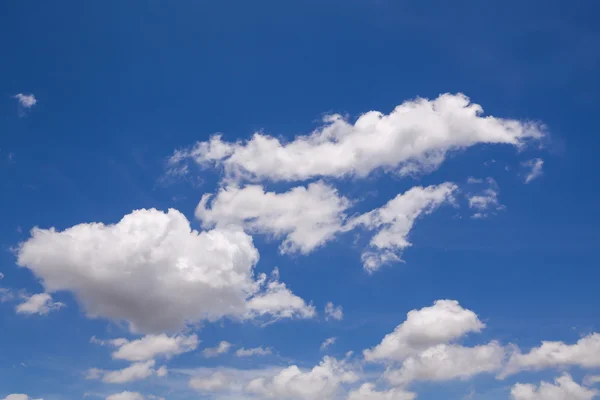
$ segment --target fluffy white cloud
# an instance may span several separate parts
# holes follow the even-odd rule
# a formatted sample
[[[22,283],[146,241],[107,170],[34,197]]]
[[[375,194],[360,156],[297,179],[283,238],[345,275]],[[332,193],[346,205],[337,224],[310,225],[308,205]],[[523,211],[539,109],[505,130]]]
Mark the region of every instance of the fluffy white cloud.
[[[8,396],[3,399],[4,400],[35,400],[25,394],[9,394]],[[42,399],[36,399],[39,400],[44,400]]]
[[[350,392],[346,400],[412,400],[416,399],[416,394],[399,388],[394,388],[384,391],[375,391],[375,385],[370,383],[365,383],[357,389]]]
[[[371,273],[387,263],[400,260],[400,255],[403,250],[411,245],[407,238],[417,218],[423,214],[428,214],[432,212],[443,203],[453,201],[452,193],[456,190],[457,186],[449,182],[437,186],[421,187],[414,187],[402,194],[398,195],[382,207],[359,216],[348,222],[348,226],[352,227],[361,225],[370,230],[378,230],[370,242],[370,249],[363,252],[362,257],[364,268]]]
[[[124,391],[124,392],[119,393],[111,395],[107,397],[106,396],[106,400],[145,400],[145,397],[141,394],[137,392]]]
[[[206,393],[217,392],[229,389],[232,383],[232,379],[228,376],[221,372],[217,372],[207,377],[198,377],[192,378],[189,382],[189,386],[197,391]]]
[[[321,344],[320,349],[323,350],[336,343],[335,342],[337,341],[337,337],[331,337],[329,338],[328,338]]]
[[[525,183],[529,183],[543,174],[543,164],[544,164],[543,160],[539,158],[533,159],[522,163],[523,167],[530,169],[525,178]]]
[[[272,354],[272,349],[267,347],[268,348],[259,347],[246,349],[242,347],[236,351],[236,356],[241,357],[262,356],[268,355]]]
[[[214,320],[227,316],[242,318],[273,313],[277,318],[298,315],[307,316],[308,306],[281,283],[272,280],[264,289],[265,277],[257,281],[254,277],[254,267],[259,257],[251,237],[238,228],[230,226],[202,232],[192,230],[186,216],[171,208],[167,213],[151,209],[133,211],[116,224],[110,225],[99,223],[80,224],[62,231],[34,228],[29,239],[20,245],[18,252],[18,264],[31,270],[39,277],[48,292],[67,290],[73,292],[89,316],[129,321],[131,331],[150,333],[179,330],[187,323],[205,319]],[[286,297],[287,303],[279,306],[268,302],[273,296]],[[294,310],[293,306],[300,306],[301,310]]]
[[[28,109],[34,106],[37,102],[37,100],[33,94],[27,94],[19,93],[14,96],[13,97],[18,100],[20,106],[24,108]]]
[[[53,311],[59,310],[64,304],[60,302],[54,302],[50,294],[46,293],[42,293],[38,294],[35,294],[29,297],[26,297],[26,301],[16,306],[16,312],[20,314],[33,314],[46,315]]]
[[[198,337],[194,334],[189,336],[179,335],[170,337],[164,334],[157,335],[147,335],[138,340],[122,342],[118,350],[112,353],[113,359],[121,359],[131,361],[143,361],[153,359],[158,356],[163,356],[167,358],[186,352],[195,350],[198,344]]]
[[[325,313],[326,319],[330,319],[341,320],[343,319],[343,310],[342,306],[334,306],[333,302],[328,302],[325,307]]]
[[[215,357],[222,354],[228,353],[232,346],[232,344],[226,341],[221,341],[216,347],[204,349],[202,353],[203,353],[204,357],[208,358]]]
[[[329,115],[324,118],[324,125],[308,135],[296,137],[292,142],[284,143],[275,137],[256,132],[249,141],[232,143],[223,141],[220,136],[214,136],[209,141],[197,143],[193,148],[176,151],[170,161],[171,169],[185,160],[191,159],[200,164],[222,164],[228,177],[235,179],[303,180],[320,176],[342,177],[351,175],[363,177],[379,167],[406,175],[434,170],[444,161],[448,152],[484,143],[507,144],[520,147],[529,139],[542,137],[543,133],[540,127],[534,124],[482,115],[483,110],[480,105],[471,103],[468,97],[461,94],[444,94],[433,100],[421,99],[404,102],[387,115],[376,111],[370,111],[360,116],[353,124],[345,120],[339,115]]]
[[[506,367],[500,376],[502,378],[524,370],[537,370],[554,367],[576,366],[587,368],[600,367],[600,334],[594,333],[580,339],[576,344],[570,345],[560,341],[546,341],[542,342],[541,346],[532,349],[526,354],[516,351],[512,354]]]
[[[258,378],[253,380],[248,383],[246,390],[263,398],[274,399],[323,400],[332,399],[339,389],[341,384],[354,382],[359,378],[344,361],[340,361],[330,357],[325,357],[321,363],[309,371],[303,371],[295,365],[286,368],[274,376],[267,378]]]
[[[511,398],[514,400],[590,400],[598,396],[599,392],[596,390],[583,387],[578,384],[567,374],[556,379],[554,384],[542,381],[538,387],[531,384],[525,384],[517,383],[511,390]]]
[[[322,182],[316,182],[304,187],[296,187],[285,193],[265,192],[261,186],[253,185],[242,188],[232,186],[221,189],[211,200],[211,195],[204,195],[196,209],[196,217],[203,222],[203,226],[207,228],[226,226],[231,224],[242,225],[247,231],[272,235],[277,238],[285,237],[280,249],[282,253],[302,252],[307,253],[329,241],[341,230],[345,211],[351,203],[332,187]]]
[[[385,336],[381,343],[371,350],[364,350],[364,358],[369,361],[387,360],[394,361],[402,361],[407,357],[418,353],[432,346],[449,342],[459,338],[470,332],[480,332],[485,326],[474,312],[464,308],[455,300],[438,300],[432,306],[408,312],[406,320],[395,328],[394,332]]]
[[[401,369],[390,369],[384,373],[389,382],[395,385],[405,385],[414,381],[442,381],[456,379],[467,379],[477,374],[494,372],[500,369],[505,359],[505,349],[498,342],[490,342],[489,344],[470,347],[442,344],[428,348],[416,355],[408,357],[402,364]]]

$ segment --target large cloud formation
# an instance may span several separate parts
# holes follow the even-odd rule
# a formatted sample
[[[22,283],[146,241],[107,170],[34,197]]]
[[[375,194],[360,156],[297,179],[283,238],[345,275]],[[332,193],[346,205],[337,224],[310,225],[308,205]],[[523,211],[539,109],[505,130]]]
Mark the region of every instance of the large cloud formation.
[[[324,117],[324,125],[308,135],[296,137],[293,141],[286,143],[272,136],[256,132],[248,142],[226,142],[219,136],[212,137],[209,141],[198,142],[193,148],[176,151],[169,161],[173,169],[190,158],[200,164],[215,164],[222,165],[228,177],[235,180],[246,179],[254,180],[295,181],[327,176],[336,177],[353,176],[364,177],[378,168],[394,171],[403,175],[426,172],[436,169],[445,159],[448,152],[484,143],[505,144],[521,147],[528,140],[543,137],[543,130],[539,125],[514,120],[482,115],[484,109],[462,94],[443,94],[433,100],[420,98],[402,103],[387,115],[377,111],[370,111],[362,115],[352,124],[338,114]]]
[[[72,291],[89,316],[127,321],[134,332],[152,333],[178,330],[188,323],[205,319],[215,320],[226,316],[244,318],[272,313],[278,317],[314,316],[314,309],[292,293],[281,283],[272,281],[267,284],[265,276],[254,277],[254,267],[260,257],[251,237],[238,227],[229,226],[201,232],[192,230],[186,217],[177,210],[171,209],[166,213],[153,209],[147,210],[141,209],[125,216],[117,224],[87,223],[74,226],[63,231],[35,228],[31,232],[31,237],[18,248],[18,265],[29,268],[40,278],[47,292]],[[275,296],[286,301],[278,303],[269,300]],[[262,304],[269,305],[267,310],[261,309]]]

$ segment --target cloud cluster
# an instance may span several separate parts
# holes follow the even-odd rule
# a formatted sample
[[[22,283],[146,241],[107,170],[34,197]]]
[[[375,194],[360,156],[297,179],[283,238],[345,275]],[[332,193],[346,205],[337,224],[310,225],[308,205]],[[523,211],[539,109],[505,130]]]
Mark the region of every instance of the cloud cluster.
[[[258,395],[263,398],[270,399],[291,399],[306,400],[329,399],[339,390],[341,384],[354,382],[358,379],[358,375],[344,362],[331,357],[325,357],[321,363],[309,371],[303,371],[295,365],[284,369],[276,375],[269,378],[258,378],[249,382],[246,389],[247,392]]]
[[[47,292],[66,290],[73,293],[89,317],[100,317],[128,321],[131,331],[151,333],[179,330],[188,323],[203,320],[216,320],[223,317],[246,318],[271,314],[278,318],[298,316],[307,317],[314,315],[314,309],[289,291],[285,285],[275,280],[267,282],[265,276],[255,277],[253,270],[259,256],[250,236],[234,225],[200,232],[191,229],[189,222],[179,211],[171,209],[166,213],[154,209],[146,210],[141,209],[127,215],[117,224],[85,223],[63,230],[33,228],[30,238],[18,248],[18,265],[29,268],[42,282]]]
[[[223,188],[213,197],[204,194],[196,210],[196,216],[206,228],[233,225],[243,226],[246,231],[253,233],[260,233],[284,238],[280,248],[282,253],[300,252],[307,253],[331,240],[342,228],[346,210],[350,205],[350,201],[341,195],[332,187],[322,182],[316,182],[304,187],[296,187],[285,193],[265,192],[261,186],[252,185],[241,188],[234,186]]]
[[[591,400],[600,394],[599,390],[586,388],[574,382],[570,375],[566,374],[556,379],[554,384],[542,381],[539,386],[517,383],[511,390],[511,398],[514,400]]]
[[[570,345],[560,341],[546,341],[542,342],[541,346],[531,349],[528,353],[523,354],[517,350],[511,356],[506,367],[501,376],[504,377],[526,370],[539,370],[549,368],[558,367],[579,366],[585,368],[589,368],[600,367],[600,334],[593,333],[580,339],[577,343]]]
[[[519,147],[529,140],[543,137],[543,129],[535,124],[483,115],[482,106],[470,102],[469,98],[461,94],[444,94],[433,100],[420,98],[400,104],[389,114],[373,111],[364,113],[353,124],[336,114],[324,117],[324,125],[308,135],[296,137],[293,141],[285,143],[275,137],[256,132],[248,142],[226,142],[219,136],[212,137],[209,141],[199,142],[192,148],[176,151],[169,161],[172,167],[190,159],[199,164],[221,165],[230,179],[270,180],[279,181],[299,181],[319,177],[340,177],[349,176],[364,177],[377,169],[389,170],[404,175],[428,172],[438,168],[446,158],[448,152],[486,143],[505,144]]]

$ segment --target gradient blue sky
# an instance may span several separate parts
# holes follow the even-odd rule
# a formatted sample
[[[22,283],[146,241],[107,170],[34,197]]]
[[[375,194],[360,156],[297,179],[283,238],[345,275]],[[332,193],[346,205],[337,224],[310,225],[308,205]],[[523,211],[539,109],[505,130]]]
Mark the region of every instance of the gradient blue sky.
[[[202,368],[229,368],[243,371],[297,366],[310,369],[326,354],[340,359],[353,350],[352,365],[362,365],[362,350],[374,347],[404,319],[410,310],[431,306],[436,299],[455,299],[488,326],[481,333],[461,339],[460,344],[513,343],[526,352],[546,341],[563,341],[569,345],[599,329],[598,227],[597,111],[600,98],[600,32],[598,26],[600,7],[596,1],[391,1],[387,0],[255,1],[112,1],[4,2],[0,7],[0,172],[2,223],[0,227],[0,286],[13,296],[0,303],[0,398],[16,392],[47,400],[79,399],[86,393],[100,399],[127,390],[174,400],[211,398],[242,399],[230,394],[200,393],[188,387],[189,376]],[[51,295],[66,306],[45,315],[25,315],[14,310],[25,296],[46,291],[43,281],[28,268],[16,265],[19,244],[29,240],[31,227],[65,229],[82,222],[116,223],[131,210],[176,208],[188,217],[194,229],[203,229],[193,213],[203,193],[213,193],[223,182],[223,169],[192,165],[184,179],[167,176],[170,155],[220,131],[227,142],[249,139],[255,131],[289,140],[317,129],[324,114],[340,113],[352,122],[370,109],[390,113],[396,106],[419,97],[434,99],[442,93],[464,93],[490,116],[542,123],[547,133],[542,141],[519,149],[505,145],[476,145],[452,152],[435,171],[408,176],[377,170],[365,178],[323,179],[346,197],[363,200],[351,211],[358,214],[378,207],[412,187],[454,182],[460,187],[456,206],[446,205],[416,221],[401,261],[369,274],[363,268],[360,255],[369,238],[346,232],[308,254],[279,254],[280,239],[256,233],[252,238],[261,256],[255,271],[268,273],[278,266],[281,280],[298,296],[313,304],[319,316],[308,319],[236,322],[227,318],[191,327],[201,341],[196,350],[168,359],[169,375],[117,385],[84,378],[89,368],[120,369],[129,364],[111,359],[111,349],[90,342],[90,338],[139,338],[121,321],[88,317],[72,292],[64,289]],[[419,382],[409,386],[419,399],[509,399],[513,384],[550,382],[567,370],[580,385],[584,376],[600,375],[600,350],[596,351],[597,366],[565,365],[520,373],[498,381],[495,372],[441,382]],[[467,184],[468,177],[495,179],[499,203],[506,208],[484,219],[474,219],[465,197],[475,189]],[[381,390],[389,389],[377,366],[365,365],[359,382],[339,388],[339,397],[363,381],[379,382]],[[235,348],[272,347],[272,356],[242,358],[234,356]],[[201,351],[224,340],[236,345],[230,353],[207,359]],[[310,179],[298,182],[260,182],[267,190],[281,192],[316,181]],[[328,301],[343,307],[343,320],[326,320],[323,309]],[[528,160],[543,159],[543,173],[526,184]],[[38,102],[29,108],[18,104],[17,93],[33,94]],[[323,352],[319,346],[328,337],[337,337],[336,343]]]

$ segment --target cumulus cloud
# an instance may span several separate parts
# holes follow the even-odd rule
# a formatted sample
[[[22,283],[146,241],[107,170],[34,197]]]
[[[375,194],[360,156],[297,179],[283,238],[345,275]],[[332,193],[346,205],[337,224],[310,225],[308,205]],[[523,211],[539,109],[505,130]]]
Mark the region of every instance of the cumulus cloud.
[[[470,347],[465,347],[458,345],[450,345],[442,344],[428,348],[415,356],[411,356],[404,360],[400,369],[389,369],[385,375],[389,382],[395,385],[405,385],[415,381],[443,381],[457,379],[467,379],[477,374],[494,372],[500,369],[505,359],[505,349],[498,342],[490,342],[489,344]]]
[[[41,293],[39,294],[35,294],[26,298],[26,301],[20,304],[16,308],[16,312],[19,314],[31,314],[46,315],[51,312],[58,310],[65,305],[60,302],[53,301],[51,295],[47,293]]]
[[[341,320],[343,319],[343,311],[342,306],[334,306],[333,302],[328,302],[325,307],[325,313],[326,319],[330,319]]]
[[[338,177],[351,176],[363,177],[377,169],[396,172],[403,175],[432,171],[441,165],[449,152],[484,143],[509,145],[520,147],[529,140],[543,137],[543,132],[540,126],[515,120],[484,116],[482,106],[473,103],[463,94],[444,94],[433,100],[419,99],[402,103],[387,115],[377,111],[370,111],[362,115],[353,123],[345,120],[339,115],[329,115],[324,118],[324,125],[308,135],[298,137],[286,143],[273,136],[257,133],[247,142],[226,142],[219,136],[213,136],[209,141],[199,142],[191,148],[176,151],[169,161],[171,169],[189,159],[203,165],[212,164],[222,165],[229,179],[268,179],[278,181],[295,181],[324,176]]]
[[[138,340],[122,342],[118,350],[111,355],[115,359],[121,359],[131,361],[144,361],[152,359],[158,356],[162,356],[169,358],[176,355],[195,350],[198,344],[198,338],[195,334],[188,336],[181,335],[168,337],[166,334],[161,334],[157,335],[147,335]]]
[[[232,344],[226,341],[221,341],[216,347],[204,349],[202,353],[203,353],[204,357],[209,358],[215,357],[222,354],[228,353],[232,346]]]
[[[124,392],[119,393],[111,395],[107,397],[106,396],[106,400],[145,400],[145,397],[141,394],[137,392],[124,391]]]
[[[590,376],[585,376],[583,381],[586,386],[592,386],[597,384],[600,383],[600,375],[594,375]]]
[[[350,392],[346,400],[412,400],[416,399],[416,394],[411,392],[406,391],[400,388],[394,388],[383,391],[376,391],[375,385],[370,383],[365,383],[357,389]]]
[[[13,96],[18,102],[21,107],[25,109],[29,109],[35,105],[36,105],[37,101],[37,100],[33,94],[27,94],[19,93],[14,96]]]
[[[325,357],[321,363],[309,371],[304,371],[294,365],[284,369],[274,376],[266,378],[258,378],[249,382],[246,388],[247,392],[269,399],[325,400],[332,399],[336,394],[343,383],[351,383],[358,380],[357,374],[344,362],[331,357]]]
[[[241,225],[249,232],[266,234],[285,238],[280,248],[282,253],[307,253],[331,240],[342,228],[342,224],[345,217],[344,212],[350,205],[350,201],[344,197],[339,195],[336,189],[322,182],[316,182],[304,187],[296,187],[285,193],[265,192],[261,186],[252,185],[241,188],[233,186],[223,188],[214,196],[204,194],[196,210],[196,217],[201,220],[205,229],[233,224]]]
[[[31,231],[31,237],[19,246],[17,264],[28,268],[40,279],[48,292],[67,290],[73,293],[89,317],[102,317],[114,320],[126,320],[133,332],[154,333],[179,330],[188,323],[205,319],[214,320],[227,316],[241,318],[274,313],[277,318],[300,315],[308,317],[310,308],[304,301],[291,293],[283,283],[254,279],[254,267],[260,257],[250,237],[239,228],[231,226],[200,232],[191,229],[189,221],[179,211],[171,209],[166,213],[153,209],[147,210],[141,209],[126,215],[117,224],[89,223],[79,224],[63,231],[35,228]],[[288,302],[281,305],[271,304],[273,297],[284,299]]]
[[[525,183],[529,183],[543,174],[543,167],[544,161],[540,158],[536,158],[522,163],[522,166],[530,170],[525,177]]]
[[[2,399],[5,400],[44,400],[42,399],[34,399],[29,396],[25,394],[10,394],[4,398]]]
[[[506,367],[500,375],[501,378],[517,373],[524,370],[539,370],[547,368],[557,367],[578,366],[584,368],[589,368],[600,367],[600,334],[594,333],[580,339],[577,343],[570,345],[560,341],[543,341],[540,347],[533,348],[528,353],[524,354],[517,350],[511,356]]]
[[[470,332],[480,332],[485,326],[474,312],[464,308],[455,300],[438,300],[432,306],[408,312],[406,320],[395,328],[393,332],[385,336],[379,345],[369,350],[364,350],[364,356],[367,361],[403,361],[407,356],[415,355],[428,348],[436,345],[450,342],[463,336]]]
[[[348,226],[362,226],[369,230],[377,231],[370,242],[370,248],[362,253],[363,267],[369,272],[373,272],[388,263],[400,260],[400,255],[405,248],[411,246],[408,236],[417,218],[423,214],[429,214],[439,207],[442,203],[453,201],[452,194],[458,187],[450,182],[435,186],[423,187],[414,187],[402,194],[398,195],[380,208],[361,215],[349,221]]]
[[[262,356],[268,355],[272,354],[272,349],[270,348],[259,347],[246,349],[242,347],[235,352],[236,356],[241,357]]]
[[[514,400],[590,400],[599,395],[598,390],[586,388],[574,382],[570,375],[566,374],[556,379],[554,384],[542,381],[539,386],[517,383],[511,390],[511,398]]]
[[[335,342],[337,341],[337,337],[331,337],[329,338],[328,338],[321,344],[320,349],[323,350],[336,343]]]

